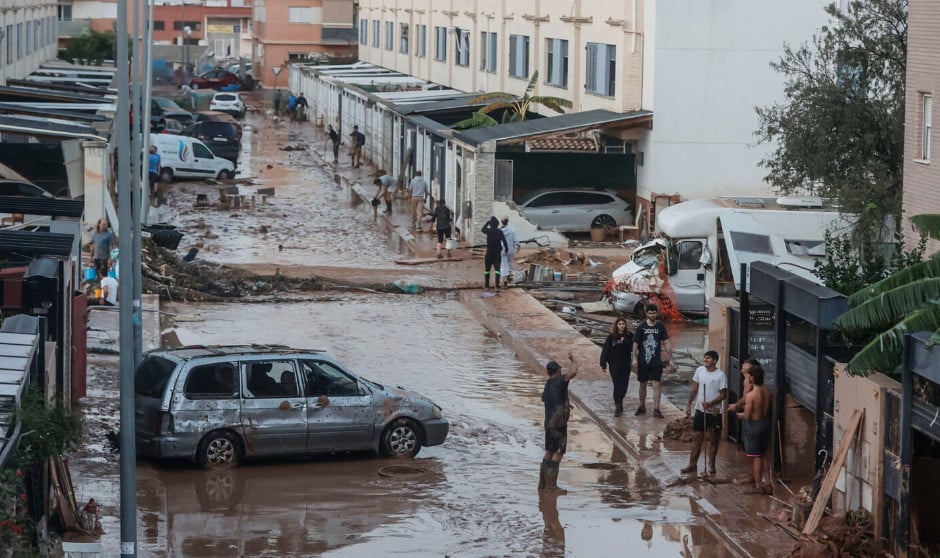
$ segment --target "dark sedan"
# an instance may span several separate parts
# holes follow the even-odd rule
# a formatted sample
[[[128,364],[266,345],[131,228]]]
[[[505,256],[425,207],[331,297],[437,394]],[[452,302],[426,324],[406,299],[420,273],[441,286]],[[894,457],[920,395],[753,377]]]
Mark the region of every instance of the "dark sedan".
[[[225,86],[242,83],[237,74],[224,70],[216,69],[204,73],[191,79],[189,84],[192,89],[219,89]]]
[[[235,126],[229,122],[211,121],[202,121],[189,126],[181,134],[194,137],[200,140],[217,156],[229,160],[236,164],[240,149],[240,142],[238,138],[238,132]]]

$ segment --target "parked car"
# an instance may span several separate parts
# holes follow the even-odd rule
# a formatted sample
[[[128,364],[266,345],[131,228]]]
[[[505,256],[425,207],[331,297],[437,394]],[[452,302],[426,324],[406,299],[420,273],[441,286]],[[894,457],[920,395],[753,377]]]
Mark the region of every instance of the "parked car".
[[[360,451],[373,451],[392,457],[414,457],[422,447],[443,444],[449,430],[449,422],[442,417],[442,408],[424,397],[399,387],[387,386],[360,378],[323,352],[288,348],[253,345],[249,346],[198,346],[156,350],[147,354],[135,372],[135,436],[138,455],[160,458],[187,458],[206,468],[226,468],[238,465],[244,457]]]
[[[151,130],[155,132],[158,131],[162,134],[169,134],[180,135],[187,126],[181,121],[170,118],[168,119],[161,119],[159,126]]]
[[[228,160],[214,155],[208,147],[198,139],[181,135],[159,134],[151,134],[151,145],[156,146],[161,159],[160,182],[169,183],[175,178],[207,178],[230,179],[235,175],[235,164]]]
[[[193,124],[182,131],[182,135],[194,137],[205,143],[215,155],[229,160],[236,164],[240,149],[240,143],[237,129],[232,123],[216,121],[204,121]]]
[[[242,134],[242,124],[230,114],[224,112],[214,111],[199,111],[194,114],[195,122],[211,121],[228,122],[235,126],[237,133],[237,139],[241,142]]]
[[[156,132],[162,130],[165,121],[170,119],[177,120],[187,126],[193,123],[193,114],[185,110],[171,99],[162,97],[151,97],[151,130]]]
[[[533,192],[522,199],[518,204],[525,218],[534,223],[541,229],[565,232],[583,232],[595,227],[612,227],[633,222],[633,206],[611,190],[582,188],[563,188],[542,190]]]
[[[241,84],[241,81],[237,74],[223,69],[213,69],[191,79],[189,86],[193,89],[219,89],[223,87],[235,84]]]
[[[33,198],[47,198],[52,200],[55,196],[41,187],[31,183],[13,180],[2,179],[0,182],[0,196],[28,197]]]
[[[218,92],[214,94],[209,106],[210,111],[224,112],[239,118],[244,117],[246,110],[246,106],[240,96],[237,92]]]

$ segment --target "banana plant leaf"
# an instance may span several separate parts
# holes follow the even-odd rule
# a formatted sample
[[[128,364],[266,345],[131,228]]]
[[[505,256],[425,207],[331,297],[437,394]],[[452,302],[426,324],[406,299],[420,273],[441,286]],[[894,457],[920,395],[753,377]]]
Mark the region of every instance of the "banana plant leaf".
[[[902,341],[905,334],[923,331],[933,331],[931,342],[935,339],[940,343],[940,305],[932,305],[927,308],[914,313],[887,331],[879,335],[854,356],[848,363],[847,368],[850,373],[865,376],[874,372],[894,373],[901,361],[901,355]]]
[[[857,332],[886,327],[897,322],[906,315],[926,307],[932,304],[936,305],[940,296],[940,277],[917,280],[916,281],[896,288],[869,299],[838,317],[835,322],[836,326],[847,332]]]
[[[922,214],[911,217],[911,219],[917,231],[935,240],[940,240],[940,214]]]
[[[859,306],[867,300],[902,286],[922,279],[933,278],[940,278],[940,258],[931,258],[895,273],[884,279],[857,291],[848,297],[847,301],[850,307]]]
[[[474,128],[495,126],[499,124],[495,119],[488,115],[478,111],[472,114],[470,118],[460,121],[454,124],[454,129],[467,129]]]

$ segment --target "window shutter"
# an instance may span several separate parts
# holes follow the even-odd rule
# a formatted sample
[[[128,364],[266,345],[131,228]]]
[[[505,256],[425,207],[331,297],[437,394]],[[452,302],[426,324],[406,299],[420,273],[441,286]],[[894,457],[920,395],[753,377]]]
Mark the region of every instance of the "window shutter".
[[[516,36],[511,34],[509,44],[510,49],[509,56],[509,75],[516,75],[516,62],[517,52]]]
[[[597,91],[597,44],[589,42],[586,48],[587,52],[586,59],[586,76],[585,87],[588,91],[595,92]]]

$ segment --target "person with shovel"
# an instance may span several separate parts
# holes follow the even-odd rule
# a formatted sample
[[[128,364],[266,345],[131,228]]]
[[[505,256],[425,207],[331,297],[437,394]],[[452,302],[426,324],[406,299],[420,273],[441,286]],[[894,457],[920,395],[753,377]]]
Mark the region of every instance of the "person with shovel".
[[[693,376],[691,390],[685,411],[688,416],[691,412],[694,401],[695,413],[693,419],[693,444],[688,465],[680,471],[685,474],[696,472],[706,432],[708,432],[710,445],[706,461],[707,472],[712,475],[716,473],[716,460],[722,423],[722,403],[727,397],[728,387],[726,373],[717,367],[719,356],[715,350],[709,350],[704,357],[704,365],[697,368]]]

